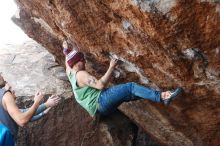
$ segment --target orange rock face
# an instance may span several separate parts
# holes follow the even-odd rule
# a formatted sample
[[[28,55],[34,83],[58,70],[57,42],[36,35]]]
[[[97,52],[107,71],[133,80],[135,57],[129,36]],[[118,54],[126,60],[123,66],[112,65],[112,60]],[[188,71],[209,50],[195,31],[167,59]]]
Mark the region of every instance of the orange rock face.
[[[19,16],[13,18],[14,22],[22,28],[27,35],[41,44],[51,52],[56,58],[59,63],[63,64],[64,60],[61,44],[64,39],[68,39],[77,44],[81,51],[85,52],[92,72],[99,76],[103,74],[108,64],[108,58],[112,56],[118,57],[122,61],[121,68],[115,72],[117,79],[112,81],[114,83],[133,81],[155,87],[160,90],[164,90],[179,86],[183,87],[185,91],[184,95],[175,101],[170,107],[166,107],[146,101],[141,101],[126,103],[120,106],[120,110],[148,133],[155,137],[159,143],[167,145],[220,145],[220,4],[218,0],[151,0],[147,1],[135,0],[123,0],[119,1],[107,0],[92,0],[88,1],[78,0],[67,1],[55,0],[16,0],[20,9]]]

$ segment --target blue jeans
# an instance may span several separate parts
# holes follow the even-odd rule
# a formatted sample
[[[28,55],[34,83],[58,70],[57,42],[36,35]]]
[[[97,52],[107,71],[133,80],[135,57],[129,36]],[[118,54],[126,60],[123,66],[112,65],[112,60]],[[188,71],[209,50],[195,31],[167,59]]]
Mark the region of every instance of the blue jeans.
[[[140,99],[146,99],[150,100],[154,102],[160,102],[161,100],[160,98],[161,92],[153,89],[142,86],[132,82],[129,83],[117,85],[107,89],[104,89],[101,93],[99,97],[98,104],[98,113],[102,114],[103,115],[107,115],[115,111],[120,104],[124,102],[127,102]]]

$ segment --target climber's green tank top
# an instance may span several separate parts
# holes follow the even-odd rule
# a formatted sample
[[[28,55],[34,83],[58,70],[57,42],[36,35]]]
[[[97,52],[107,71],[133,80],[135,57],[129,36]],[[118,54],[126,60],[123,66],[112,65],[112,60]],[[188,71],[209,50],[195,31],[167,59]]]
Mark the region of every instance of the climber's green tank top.
[[[85,109],[88,111],[91,116],[94,116],[96,112],[98,105],[98,99],[100,95],[101,92],[102,91],[88,86],[82,88],[77,85],[76,78],[76,73],[70,72],[68,75],[69,80],[72,86],[72,87],[76,101]]]

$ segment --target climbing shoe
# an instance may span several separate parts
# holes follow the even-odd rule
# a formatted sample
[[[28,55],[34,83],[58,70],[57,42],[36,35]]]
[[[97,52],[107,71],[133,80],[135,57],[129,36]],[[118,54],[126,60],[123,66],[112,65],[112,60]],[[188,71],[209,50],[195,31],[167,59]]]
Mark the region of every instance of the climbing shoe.
[[[171,101],[177,97],[182,93],[183,89],[181,88],[176,88],[175,90],[171,91],[171,95],[166,99],[163,100],[164,105],[168,106],[171,102]]]

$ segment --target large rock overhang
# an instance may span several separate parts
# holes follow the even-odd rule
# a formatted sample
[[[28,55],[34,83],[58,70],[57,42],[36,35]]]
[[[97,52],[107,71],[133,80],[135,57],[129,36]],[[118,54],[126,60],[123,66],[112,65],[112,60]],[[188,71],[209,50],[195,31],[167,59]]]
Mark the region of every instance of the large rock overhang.
[[[104,73],[108,66],[109,57],[118,57],[122,62],[121,68],[116,70],[115,75],[118,79],[112,80],[112,83],[120,83],[130,81],[136,82],[162,90],[173,88],[181,85],[185,89],[185,94],[180,98],[175,101],[168,107],[146,101],[139,101],[122,104],[119,109],[147,132],[152,135],[160,142],[167,145],[218,145],[220,137],[220,55],[220,6],[219,1],[209,0],[175,0],[171,1],[167,0],[142,1],[128,0],[115,1],[99,0],[89,0],[91,1],[79,0],[66,1],[58,0],[16,0],[19,10],[18,14],[12,20],[22,28],[25,33],[43,46],[56,57],[57,62],[64,65],[64,58],[61,45],[64,39],[68,39],[77,44],[86,55],[91,73],[100,76]]]

